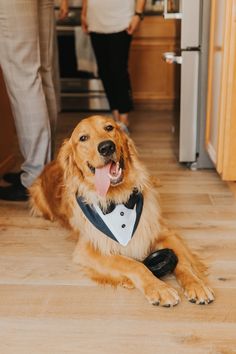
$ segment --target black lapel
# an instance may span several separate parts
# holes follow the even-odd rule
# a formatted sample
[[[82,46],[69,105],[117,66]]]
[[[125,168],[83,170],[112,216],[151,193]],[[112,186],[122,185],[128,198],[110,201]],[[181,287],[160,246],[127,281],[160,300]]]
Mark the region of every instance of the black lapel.
[[[93,225],[103,233],[104,233],[109,237],[115,241],[118,242],[114,235],[113,234],[93,207],[85,203],[82,197],[77,197],[77,201],[80,207],[84,214]]]

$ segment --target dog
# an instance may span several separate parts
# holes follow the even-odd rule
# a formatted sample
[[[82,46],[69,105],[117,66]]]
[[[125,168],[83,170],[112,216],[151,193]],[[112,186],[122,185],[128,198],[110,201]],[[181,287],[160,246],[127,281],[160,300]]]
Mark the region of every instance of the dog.
[[[40,215],[49,220],[58,220],[62,225],[70,230],[78,239],[73,255],[73,261],[80,265],[90,278],[102,284],[121,285],[127,288],[136,288],[140,290],[151,304],[169,307],[177,305],[180,301],[179,293],[163,281],[156,277],[152,273],[142,262],[148,255],[154,251],[166,248],[172,249],[178,257],[178,263],[175,269],[174,273],[183,290],[185,295],[189,301],[198,304],[210,304],[214,299],[214,293],[205,283],[206,267],[189,249],[180,236],[170,229],[162,217],[156,183],[139,159],[134,143],[130,137],[122,131],[118,124],[110,117],[92,116],[79,122],[69,139],[65,140],[59,151],[56,159],[47,165],[42,173],[30,188],[30,201],[33,214]]]

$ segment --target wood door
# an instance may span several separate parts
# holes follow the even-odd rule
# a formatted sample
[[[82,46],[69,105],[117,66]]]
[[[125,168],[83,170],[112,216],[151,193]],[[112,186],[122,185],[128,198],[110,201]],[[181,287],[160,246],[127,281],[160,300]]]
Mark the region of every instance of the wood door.
[[[223,180],[236,180],[236,84],[236,0],[212,0],[211,17],[211,26],[209,56],[209,69],[208,90],[206,143],[208,152]]]
[[[222,91],[223,95],[222,99],[221,116],[221,128],[219,138],[219,161],[217,165],[217,168],[223,179],[229,181],[236,180],[236,0],[227,0],[226,15],[225,49],[224,56],[224,68],[222,80]]]

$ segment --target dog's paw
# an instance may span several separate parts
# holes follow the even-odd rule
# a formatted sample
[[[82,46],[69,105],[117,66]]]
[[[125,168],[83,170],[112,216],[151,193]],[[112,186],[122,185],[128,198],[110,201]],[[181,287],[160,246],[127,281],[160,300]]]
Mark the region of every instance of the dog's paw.
[[[201,305],[209,304],[209,303],[213,302],[215,298],[213,290],[207,286],[201,281],[199,280],[200,281],[195,281],[185,287],[184,292],[184,293],[186,297],[191,303],[195,303]]]
[[[145,295],[148,301],[153,305],[160,305],[166,307],[171,307],[175,306],[180,302],[180,298],[177,291],[169,286],[163,283],[164,284],[152,284],[146,287],[145,290]]]

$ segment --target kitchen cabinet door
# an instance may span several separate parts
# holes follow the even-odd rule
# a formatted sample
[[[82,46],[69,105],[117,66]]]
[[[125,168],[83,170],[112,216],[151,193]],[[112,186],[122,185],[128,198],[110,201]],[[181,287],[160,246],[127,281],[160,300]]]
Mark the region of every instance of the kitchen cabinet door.
[[[212,0],[211,5],[211,22],[209,56],[209,72],[208,85],[207,114],[206,145],[209,154],[223,180],[231,181],[236,180],[236,0]]]
[[[134,35],[132,43],[129,63],[134,100],[136,107],[141,106],[150,109],[174,109],[178,102],[179,96],[179,87],[180,65],[167,65],[163,58],[163,52],[175,52],[179,46],[180,30],[180,22],[177,20],[171,20],[165,21],[162,16],[146,16],[144,20],[141,24],[138,31]]]

